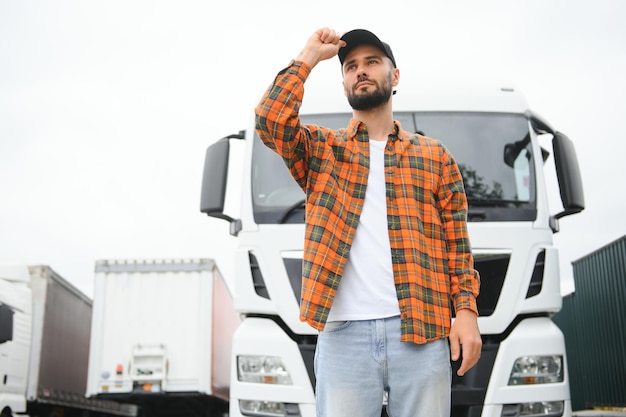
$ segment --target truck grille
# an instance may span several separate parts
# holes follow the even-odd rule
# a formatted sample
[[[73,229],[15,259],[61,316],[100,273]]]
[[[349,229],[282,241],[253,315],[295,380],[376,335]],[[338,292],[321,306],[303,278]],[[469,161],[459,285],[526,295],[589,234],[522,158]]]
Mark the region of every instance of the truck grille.
[[[479,254],[475,255],[475,269],[479,271],[481,278],[481,290],[477,299],[478,309],[481,316],[486,317],[492,315],[498,302],[510,260],[510,253],[497,253],[495,254]],[[302,260],[298,258],[284,258],[283,260],[295,298],[300,302],[302,267]],[[543,262],[538,262],[544,260],[540,253],[537,264],[541,266],[541,271],[536,271],[533,275],[533,281],[535,286],[541,287],[541,280],[543,276],[542,270]]]

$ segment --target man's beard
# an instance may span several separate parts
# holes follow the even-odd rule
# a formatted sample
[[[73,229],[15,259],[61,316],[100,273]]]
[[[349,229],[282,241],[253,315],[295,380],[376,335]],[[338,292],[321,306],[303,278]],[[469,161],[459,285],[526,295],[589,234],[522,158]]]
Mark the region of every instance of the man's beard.
[[[376,88],[372,91],[357,95],[353,93],[353,90],[348,91],[347,98],[350,105],[354,110],[363,111],[371,110],[386,104],[389,100],[392,94],[391,76],[382,86],[372,80],[368,80],[375,83]]]

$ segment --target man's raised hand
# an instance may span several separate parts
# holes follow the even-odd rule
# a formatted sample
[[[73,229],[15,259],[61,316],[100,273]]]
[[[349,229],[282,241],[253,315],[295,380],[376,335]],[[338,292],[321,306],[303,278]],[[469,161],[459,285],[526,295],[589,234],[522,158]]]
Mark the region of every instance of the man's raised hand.
[[[343,47],[347,44],[341,39],[341,34],[333,29],[327,28],[320,28],[311,35],[303,49],[298,56],[297,59],[306,63],[313,68],[318,63],[324,60],[330,59],[336,55],[341,47]]]

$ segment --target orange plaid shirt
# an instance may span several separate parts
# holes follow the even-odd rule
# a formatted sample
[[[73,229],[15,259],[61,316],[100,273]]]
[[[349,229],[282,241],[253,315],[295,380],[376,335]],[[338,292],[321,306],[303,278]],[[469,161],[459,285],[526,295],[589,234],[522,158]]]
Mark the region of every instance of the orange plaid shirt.
[[[452,309],[469,309],[477,313],[476,299],[480,284],[479,275],[474,269],[466,222],[467,204],[462,178],[456,163],[449,151],[439,141],[402,130],[399,122],[395,121],[395,131],[390,135],[385,151],[385,165],[388,236],[382,237],[390,240],[395,285],[401,316],[402,340],[420,344],[449,336]],[[353,118],[346,129],[333,130],[313,125],[300,124],[298,112],[304,95],[304,84],[312,68],[301,62],[294,62],[278,74],[256,108],[256,130],[265,144],[282,156],[292,175],[306,194],[306,217],[300,318],[318,330],[323,329],[347,261],[364,202],[369,168],[369,138],[365,125]]]

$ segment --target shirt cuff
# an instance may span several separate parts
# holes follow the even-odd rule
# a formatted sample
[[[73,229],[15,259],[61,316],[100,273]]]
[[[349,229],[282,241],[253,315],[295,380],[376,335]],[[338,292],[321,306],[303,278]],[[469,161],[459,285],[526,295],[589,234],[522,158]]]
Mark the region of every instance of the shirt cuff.
[[[287,67],[280,72],[288,72],[300,76],[305,81],[311,73],[312,69],[307,63],[293,59],[289,63]]]

